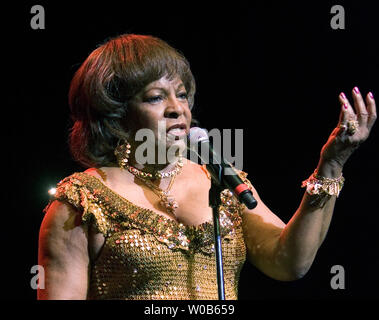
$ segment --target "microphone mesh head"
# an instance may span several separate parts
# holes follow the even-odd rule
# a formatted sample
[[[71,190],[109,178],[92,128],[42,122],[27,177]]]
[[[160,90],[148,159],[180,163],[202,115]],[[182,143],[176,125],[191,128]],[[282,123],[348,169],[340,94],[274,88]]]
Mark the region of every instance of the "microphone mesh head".
[[[194,127],[190,129],[189,136],[189,141],[191,145],[195,145],[199,142],[204,141],[209,141],[209,139],[208,134],[206,129],[203,129],[198,127]]]

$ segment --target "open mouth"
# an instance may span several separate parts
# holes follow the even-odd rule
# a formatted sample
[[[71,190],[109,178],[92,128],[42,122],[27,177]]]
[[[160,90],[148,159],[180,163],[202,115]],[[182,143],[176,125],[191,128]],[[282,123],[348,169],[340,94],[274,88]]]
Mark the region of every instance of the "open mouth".
[[[167,130],[167,134],[171,136],[175,137],[175,139],[179,139],[180,137],[185,136],[187,135],[186,126],[184,123],[179,123],[181,124],[176,124],[172,126],[170,126]]]

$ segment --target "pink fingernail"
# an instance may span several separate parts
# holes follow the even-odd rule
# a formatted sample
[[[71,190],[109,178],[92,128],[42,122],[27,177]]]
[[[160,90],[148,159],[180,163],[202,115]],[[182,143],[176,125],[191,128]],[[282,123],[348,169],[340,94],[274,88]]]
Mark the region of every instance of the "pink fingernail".
[[[369,97],[372,99],[374,99],[373,95],[370,91],[369,93]]]
[[[356,94],[359,94],[360,93],[358,87],[354,87],[354,89],[353,89]]]
[[[344,99],[346,99],[346,97],[344,93],[342,92],[341,91],[340,96]]]
[[[343,105],[345,109],[348,109],[348,105],[346,104]]]

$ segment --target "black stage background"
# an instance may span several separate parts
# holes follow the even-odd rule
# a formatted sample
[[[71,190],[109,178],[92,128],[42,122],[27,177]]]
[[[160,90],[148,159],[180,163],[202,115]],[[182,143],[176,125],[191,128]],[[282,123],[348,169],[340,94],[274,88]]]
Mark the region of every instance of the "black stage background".
[[[2,213],[3,257],[3,287],[9,299],[36,300],[36,291],[30,288],[31,267],[37,264],[38,231],[43,217],[42,211],[48,200],[47,190],[65,176],[82,169],[72,161],[68,151],[67,134],[70,125],[67,98],[69,83],[75,71],[93,49],[107,37],[123,33],[151,34],[162,38],[184,53],[190,62],[197,82],[195,115],[207,129],[240,128],[244,129],[244,167],[263,200],[286,223],[298,207],[304,191],[299,184],[312,173],[317,164],[321,148],[337,122],[339,113],[338,94],[343,90],[351,99],[351,89],[357,85],[364,94],[371,90],[379,99],[377,33],[379,29],[378,10],[372,5],[360,1],[353,5],[339,1],[310,4],[240,4],[232,2],[197,5],[186,3],[159,4],[115,2],[40,2],[4,6],[2,14],[6,22],[2,36],[4,102],[2,107],[3,167],[4,205]],[[241,276],[239,299],[327,299],[378,298],[377,287],[379,282],[378,217],[378,123],[369,138],[350,159],[344,170],[346,184],[337,203],[329,232],[310,271],[303,279],[288,283],[271,280],[246,263]],[[30,8],[36,4],[44,5],[46,17],[46,30],[32,30],[30,26]],[[344,5],[346,17],[346,30],[334,30],[330,27],[331,7],[335,4]],[[345,290],[333,290],[330,285],[332,265],[342,265],[345,270]]]

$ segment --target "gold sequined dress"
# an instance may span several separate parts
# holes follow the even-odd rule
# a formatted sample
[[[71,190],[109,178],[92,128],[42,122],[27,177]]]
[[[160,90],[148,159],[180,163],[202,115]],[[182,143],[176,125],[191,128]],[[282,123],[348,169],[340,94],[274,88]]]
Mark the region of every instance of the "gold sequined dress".
[[[218,299],[213,233],[213,222],[206,222],[197,226],[187,226],[162,216],[149,209],[138,206],[114,192],[97,178],[84,172],[72,174],[57,185],[55,199],[70,203],[82,213],[82,223],[93,224],[98,232],[104,234],[105,242],[98,258],[91,266],[88,294],[88,299],[138,299],[147,300],[156,299],[195,300]],[[241,216],[243,207],[229,191],[225,190],[220,194],[222,204],[219,209],[222,244],[225,291],[225,299],[238,299],[238,282],[241,269],[246,258],[246,248],[243,237]]]

